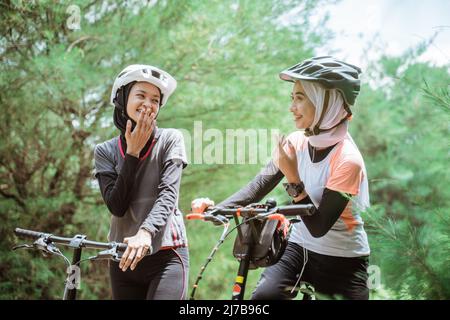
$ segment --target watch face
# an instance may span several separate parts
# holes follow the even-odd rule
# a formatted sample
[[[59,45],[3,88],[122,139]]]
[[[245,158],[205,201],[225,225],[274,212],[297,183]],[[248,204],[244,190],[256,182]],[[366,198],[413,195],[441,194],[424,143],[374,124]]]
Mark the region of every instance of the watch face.
[[[290,186],[288,190],[288,194],[292,197],[296,197],[300,194],[299,193],[294,187]]]
[[[299,183],[301,184],[286,184],[286,190],[289,195],[290,196],[295,198],[296,197],[302,192],[304,188],[303,184]]]

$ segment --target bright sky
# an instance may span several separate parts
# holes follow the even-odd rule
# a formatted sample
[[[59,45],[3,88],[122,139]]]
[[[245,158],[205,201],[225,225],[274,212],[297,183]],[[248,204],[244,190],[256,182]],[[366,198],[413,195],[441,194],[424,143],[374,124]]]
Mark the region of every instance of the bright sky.
[[[435,32],[440,31],[433,44],[419,59],[423,61],[430,61],[437,65],[450,64],[450,0],[343,0],[337,4],[325,6],[324,11],[329,12],[330,17],[327,25],[335,34],[335,39],[322,48],[317,50],[316,54],[324,54],[333,50],[337,51],[335,55],[342,59],[355,62],[364,67],[368,60],[375,59],[380,55],[374,52],[383,52],[389,55],[398,55],[422,41],[431,37]],[[371,44],[376,50],[371,51],[366,50]]]

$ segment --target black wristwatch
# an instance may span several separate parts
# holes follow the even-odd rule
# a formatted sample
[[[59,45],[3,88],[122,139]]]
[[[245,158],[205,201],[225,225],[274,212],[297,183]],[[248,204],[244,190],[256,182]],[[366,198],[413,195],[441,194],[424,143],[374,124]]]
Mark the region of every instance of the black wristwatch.
[[[301,183],[283,183],[283,185],[288,194],[293,198],[295,198],[299,196],[303,191],[305,187],[304,186],[303,182],[299,182]]]

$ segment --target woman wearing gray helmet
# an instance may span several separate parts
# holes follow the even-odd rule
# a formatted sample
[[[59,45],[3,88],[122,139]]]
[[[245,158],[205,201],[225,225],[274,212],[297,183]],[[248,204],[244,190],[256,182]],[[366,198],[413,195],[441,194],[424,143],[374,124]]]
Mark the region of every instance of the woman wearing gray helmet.
[[[178,208],[179,189],[182,171],[187,164],[183,138],[180,132],[174,129],[165,129],[156,127],[156,119],[160,109],[164,107],[176,87],[176,81],[170,74],[156,67],[147,65],[130,65],[120,72],[114,83],[111,95],[111,102],[114,106],[114,123],[120,131],[120,135],[100,144],[95,147],[95,175],[98,180],[102,196],[112,215],[108,241],[125,242],[128,246],[120,262],[110,262],[110,274],[113,299],[185,299],[188,275],[188,262],[187,239],[182,214]]]
[[[293,82],[291,112],[297,128],[303,130],[294,132],[285,138],[281,137],[272,161],[246,186],[218,205],[222,207],[244,205],[260,201],[285,177],[287,181],[284,185],[294,204],[315,204],[314,215],[303,217],[301,222],[294,225],[286,249],[278,262],[264,270],[252,297],[254,299],[289,299],[295,297],[299,283],[304,281],[314,287],[317,298],[324,297],[351,299],[368,299],[367,275],[368,259],[370,250],[360,213],[369,207],[368,180],[363,158],[348,131],[348,121],[351,116],[351,108],[360,90],[359,68],[328,56],[308,59],[281,72],[279,77],[283,80]],[[201,212],[214,203],[207,198],[193,200],[192,206],[194,212]]]

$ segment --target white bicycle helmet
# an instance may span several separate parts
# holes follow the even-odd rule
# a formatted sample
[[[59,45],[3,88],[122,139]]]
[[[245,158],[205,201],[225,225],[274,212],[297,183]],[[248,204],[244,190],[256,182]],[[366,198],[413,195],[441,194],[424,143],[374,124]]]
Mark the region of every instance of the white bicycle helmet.
[[[169,97],[175,90],[177,86],[177,81],[167,72],[151,65],[145,65],[135,64],[128,66],[119,73],[114,82],[110,98],[110,102],[113,106],[115,97],[116,99],[117,92],[121,87],[135,81],[142,82],[147,82],[154,85],[160,89],[161,93],[160,107],[162,108],[166,103]]]

